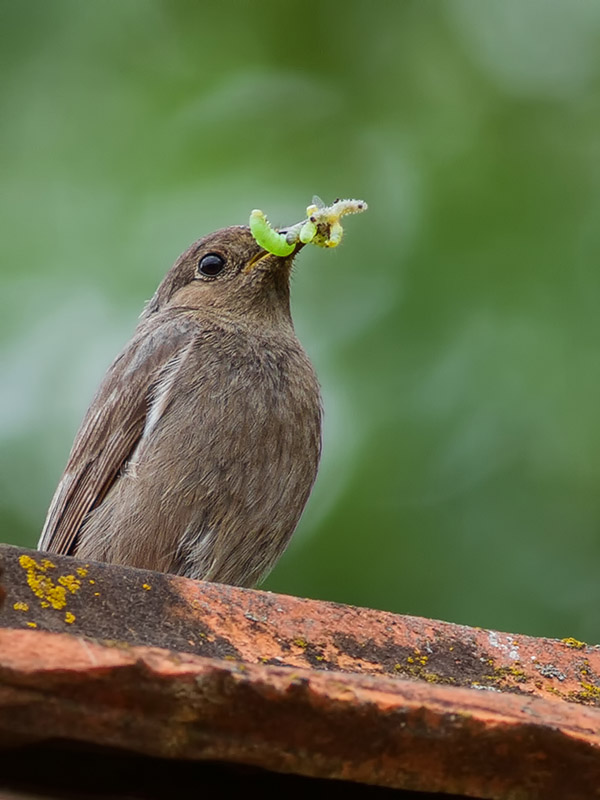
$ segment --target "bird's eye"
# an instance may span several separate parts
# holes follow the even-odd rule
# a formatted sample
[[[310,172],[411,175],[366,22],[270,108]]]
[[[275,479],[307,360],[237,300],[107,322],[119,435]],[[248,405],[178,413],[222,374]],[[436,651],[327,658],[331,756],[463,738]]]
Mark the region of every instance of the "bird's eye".
[[[213,277],[219,274],[225,268],[225,259],[220,255],[216,253],[209,253],[201,258],[198,263],[198,270],[201,275]]]

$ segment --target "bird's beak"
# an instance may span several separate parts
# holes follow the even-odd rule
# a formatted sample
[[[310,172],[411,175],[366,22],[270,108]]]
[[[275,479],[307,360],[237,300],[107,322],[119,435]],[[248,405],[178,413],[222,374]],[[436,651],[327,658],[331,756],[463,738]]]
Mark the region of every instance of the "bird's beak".
[[[277,256],[261,248],[249,261],[244,268],[244,272],[249,272],[253,270],[258,263],[269,257],[281,262],[293,259],[300,250],[305,246],[303,242],[298,242],[291,254],[284,256]],[[283,229],[280,233],[286,233]]]
[[[245,272],[249,272],[255,267],[257,263],[271,254],[267,251],[261,248],[248,262],[245,266],[243,270]]]

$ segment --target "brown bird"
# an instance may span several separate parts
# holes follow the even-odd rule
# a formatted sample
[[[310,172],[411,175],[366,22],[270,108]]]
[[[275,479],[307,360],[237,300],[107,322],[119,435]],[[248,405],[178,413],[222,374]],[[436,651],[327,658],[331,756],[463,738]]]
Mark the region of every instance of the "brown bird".
[[[174,264],[145,308],[133,337],[108,370],[77,432],[66,468],[50,506],[39,544],[40,550],[244,586],[255,586],[271,569],[287,545],[307,501],[316,476],[321,446],[321,403],[317,375],[294,333],[289,304],[289,280],[293,258],[301,244],[286,258],[263,251],[245,226],[219,230],[194,243]]]

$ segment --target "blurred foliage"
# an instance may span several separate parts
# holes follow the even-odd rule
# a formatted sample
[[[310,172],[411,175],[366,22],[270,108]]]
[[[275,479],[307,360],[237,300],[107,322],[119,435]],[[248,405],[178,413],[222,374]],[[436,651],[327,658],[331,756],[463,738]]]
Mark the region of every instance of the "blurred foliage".
[[[345,244],[335,252],[304,251],[294,274],[293,301],[297,329],[321,376],[326,408],[324,458],[318,482],[296,537],[265,587],[274,590],[521,632],[600,641],[600,463],[599,248],[600,175],[600,4],[591,0],[400,0],[368,4],[354,0],[327,2],[198,3],[168,0],[1,0],[0,5],[2,292],[0,323],[0,514],[3,540],[33,546],[81,417],[104,370],[130,335],[138,314],[171,262],[191,241],[219,226],[245,222],[252,207],[264,208],[275,225],[295,221],[311,197],[359,196],[369,201],[369,213],[347,222]]]

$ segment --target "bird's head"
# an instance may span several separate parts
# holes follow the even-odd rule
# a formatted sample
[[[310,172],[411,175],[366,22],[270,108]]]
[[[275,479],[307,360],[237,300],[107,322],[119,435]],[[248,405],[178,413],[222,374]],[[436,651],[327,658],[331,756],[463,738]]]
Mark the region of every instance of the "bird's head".
[[[277,256],[264,250],[253,237],[248,226],[235,226],[216,231],[197,241],[180,256],[164,278],[144,312],[144,317],[166,309],[199,310],[211,308],[225,313],[247,317],[255,316],[268,320],[283,319],[290,320],[289,297],[289,279],[294,256],[303,246],[300,242],[289,256]]]

